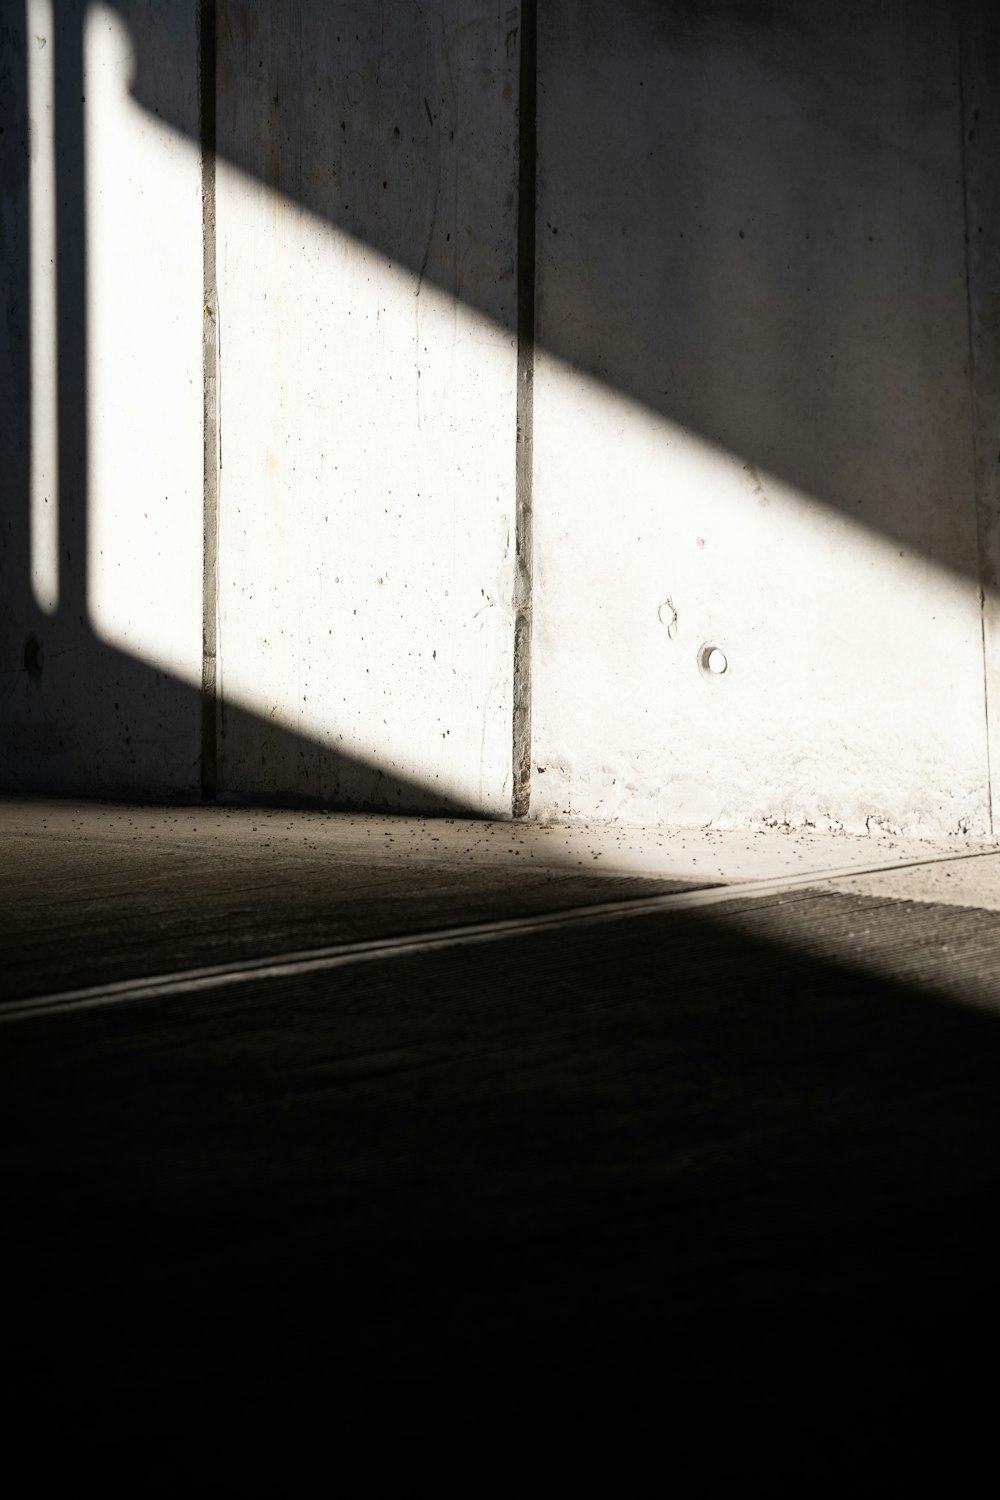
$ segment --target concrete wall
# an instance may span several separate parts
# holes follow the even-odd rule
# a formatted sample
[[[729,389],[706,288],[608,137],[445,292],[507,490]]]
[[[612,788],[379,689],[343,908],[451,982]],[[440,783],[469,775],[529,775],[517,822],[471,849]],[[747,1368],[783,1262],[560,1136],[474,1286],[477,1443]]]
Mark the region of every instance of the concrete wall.
[[[540,8],[538,357],[536,389],[535,811],[731,822],[805,820],[864,828],[869,818],[941,830],[988,827],[989,804],[969,347],[963,107],[958,24],[953,6],[629,5],[629,26],[602,0],[550,0]],[[724,677],[698,671],[702,645],[720,645],[730,663]]]
[[[997,194],[988,165],[996,139],[997,38],[984,5],[656,4],[649,0],[542,0],[524,10],[473,0],[365,3],[119,0],[112,6],[25,0],[0,39],[5,133],[2,228],[6,320],[0,332],[0,412],[5,479],[0,642],[4,700],[0,782],[5,788],[269,798],[508,814],[516,793],[512,738],[529,754],[531,814],[693,823],[785,822],[982,834],[991,828],[990,716],[997,633]],[[520,148],[537,136],[536,215],[518,221]],[[724,651],[725,673],[703,670],[707,646]]]
[[[168,130],[129,96],[132,44],[122,20],[109,10],[67,0],[30,0],[3,13],[13,21],[3,37],[5,141],[12,136],[17,147],[4,153],[3,243],[5,340],[0,356],[3,463],[3,555],[0,588],[0,659],[4,672],[0,784],[15,789],[195,795],[199,787],[200,709],[195,684],[201,673],[202,438],[201,223],[195,2],[156,8],[157,30],[149,37],[176,58],[161,80],[170,112],[187,137]]]
[[[512,339],[516,59],[500,11],[455,0],[420,3],[261,6],[227,0],[220,9],[217,213],[222,445],[219,512],[220,700],[258,707],[261,716],[234,724],[223,709],[219,786],[224,791],[399,803],[436,806],[442,795],[500,817],[509,811],[512,671],[510,610],[514,508],[515,347]],[[295,729],[304,745],[275,738],[273,726]]]

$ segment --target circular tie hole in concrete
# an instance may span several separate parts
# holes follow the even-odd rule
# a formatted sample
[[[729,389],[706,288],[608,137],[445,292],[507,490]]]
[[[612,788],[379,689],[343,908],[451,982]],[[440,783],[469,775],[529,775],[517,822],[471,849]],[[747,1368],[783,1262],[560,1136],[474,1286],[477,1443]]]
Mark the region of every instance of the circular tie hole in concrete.
[[[721,647],[712,643],[705,643],[698,652],[698,665],[702,675],[711,680],[716,680],[722,677],[728,670],[728,659]]]

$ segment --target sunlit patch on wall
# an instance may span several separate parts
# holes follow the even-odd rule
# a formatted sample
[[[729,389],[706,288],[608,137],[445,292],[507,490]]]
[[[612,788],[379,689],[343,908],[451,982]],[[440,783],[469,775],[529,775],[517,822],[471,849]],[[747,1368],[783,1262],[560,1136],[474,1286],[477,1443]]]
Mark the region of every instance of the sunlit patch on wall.
[[[30,562],[32,592],[39,608],[51,615],[58,607],[59,583],[56,302],[56,205],[54,135],[54,46],[52,0],[27,0],[27,61],[29,108],[31,292],[31,449]]]
[[[198,147],[165,127],[129,97],[135,61],[129,31],[119,16],[103,5],[91,5],[85,20],[85,83],[88,360],[87,381],[88,455],[88,598],[91,626],[101,640],[196,684],[201,674],[202,568],[201,180]],[[183,98],[184,80],[173,84]]]

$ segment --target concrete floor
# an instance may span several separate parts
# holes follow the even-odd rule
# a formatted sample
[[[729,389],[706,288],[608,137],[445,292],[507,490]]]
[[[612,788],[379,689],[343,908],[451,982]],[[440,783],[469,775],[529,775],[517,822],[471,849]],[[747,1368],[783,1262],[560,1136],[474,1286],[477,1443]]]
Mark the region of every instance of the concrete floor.
[[[196,1475],[298,1491],[308,1464],[365,1464],[367,1479],[455,1475],[474,1491],[503,1466],[563,1488],[605,1468],[618,1489],[633,1490],[650,1458],[697,1494],[722,1477],[758,1488],[853,1490],[942,1463],[953,1485],[991,1435],[996,1391],[981,1370],[1000,1333],[995,1274],[1000,1147],[1000,860],[993,846],[767,831],[751,834],[476,823],[211,808],[157,809],[32,801],[2,804],[0,1073],[9,1410],[44,1471],[128,1473],[132,1488],[176,1492]]]

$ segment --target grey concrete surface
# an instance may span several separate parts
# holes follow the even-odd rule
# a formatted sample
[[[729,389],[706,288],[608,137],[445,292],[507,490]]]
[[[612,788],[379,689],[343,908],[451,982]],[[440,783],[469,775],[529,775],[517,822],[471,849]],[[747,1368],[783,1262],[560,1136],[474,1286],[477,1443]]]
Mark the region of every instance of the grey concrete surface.
[[[715,885],[772,879],[795,880],[810,872],[889,866],[876,882],[866,875],[861,888],[893,891],[891,880],[906,879],[903,889],[948,893],[953,877],[972,904],[996,901],[992,861],[969,861],[968,854],[993,847],[959,840],[856,838],[798,830],[746,833],[634,828],[611,825],[544,825],[216,807],[164,808],[34,799],[0,804],[5,839],[0,905],[6,1000],[234,960],[264,958],[323,945],[372,939]],[[906,877],[892,866],[918,864]],[[939,875],[926,861],[944,859]]]
[[[1000,1331],[995,1278],[996,1201],[1000,1182],[1000,937],[995,853],[961,843],[913,846],[772,832],[755,839],[238,812],[41,803],[4,806],[2,944],[18,992],[203,958],[210,933],[234,957],[301,945],[304,933],[391,933],[670,887],[681,896],[728,879],[726,903],[516,936],[481,948],[463,947],[82,1013],[37,1018],[0,1029],[0,1151],[8,1442],[30,1456],[36,1480],[97,1475],[105,1487],[174,1494],[197,1484],[298,1494],[322,1474],[480,1491],[491,1483],[641,1487],[653,1471],[684,1493],[709,1493],[722,1480],[756,1491],[866,1493],[940,1474],[965,1493],[991,1443],[994,1386],[981,1368]],[[824,879],[827,870],[895,868]]]

